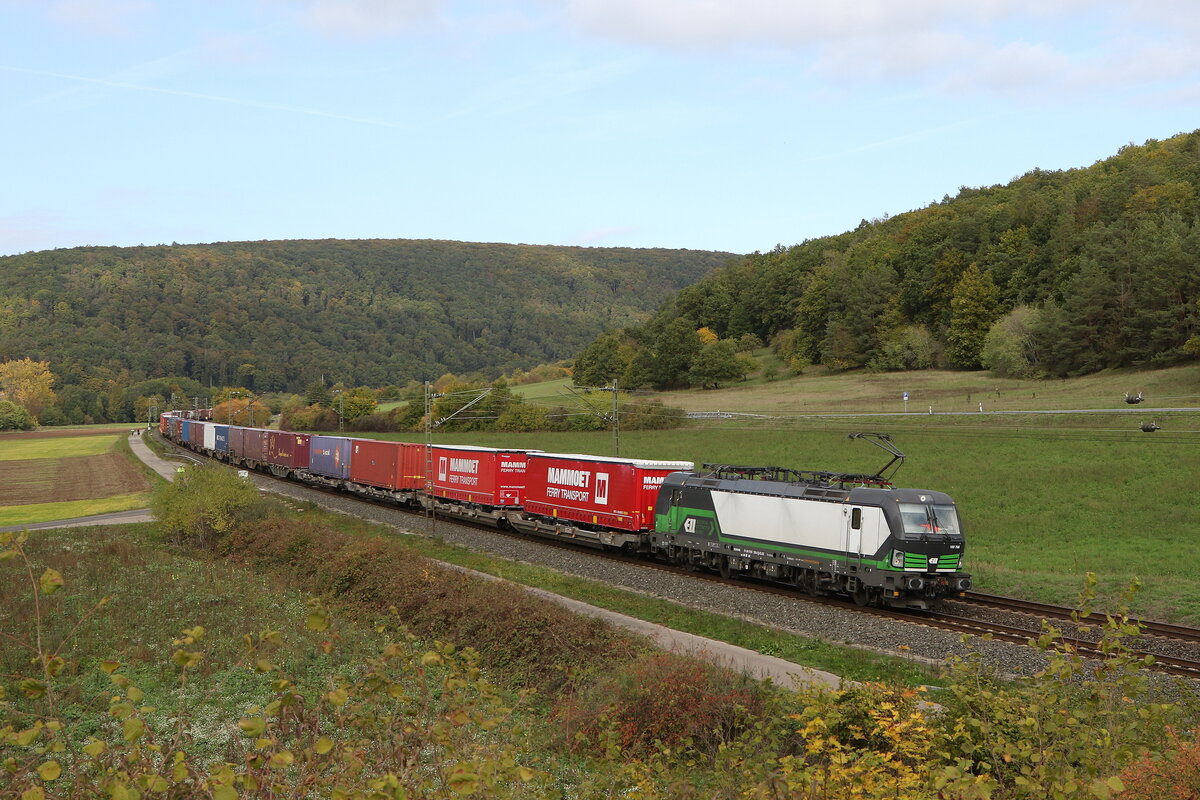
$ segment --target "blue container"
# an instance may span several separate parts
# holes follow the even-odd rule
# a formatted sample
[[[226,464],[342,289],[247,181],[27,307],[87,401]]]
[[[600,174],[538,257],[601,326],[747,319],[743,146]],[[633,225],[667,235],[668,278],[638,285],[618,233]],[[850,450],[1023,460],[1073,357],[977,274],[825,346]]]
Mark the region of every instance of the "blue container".
[[[351,438],[312,435],[310,442],[310,454],[309,471],[315,474],[337,479],[348,480],[350,475],[351,445]]]
[[[225,425],[215,425],[215,442],[214,449],[219,452],[228,452],[229,448],[229,426]]]
[[[190,436],[191,422],[187,420],[181,420],[181,441],[187,444],[190,440]]]

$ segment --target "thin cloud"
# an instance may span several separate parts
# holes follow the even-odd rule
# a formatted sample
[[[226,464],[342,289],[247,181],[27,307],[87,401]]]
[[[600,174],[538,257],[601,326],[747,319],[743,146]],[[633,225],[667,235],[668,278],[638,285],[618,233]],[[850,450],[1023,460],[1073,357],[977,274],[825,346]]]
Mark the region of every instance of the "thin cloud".
[[[13,72],[57,78],[97,86],[190,98],[245,107],[284,112],[366,124],[390,128],[400,128],[404,126],[394,122],[365,117],[341,114],[303,107],[268,103],[232,97],[193,92],[69,74],[4,65],[0,65],[0,69]]]
[[[1135,12],[1103,0],[992,0],[964,4],[959,0],[852,0],[842,3],[760,0],[569,0],[563,15],[564,23],[588,35],[659,49],[685,51],[746,49],[773,50],[810,65],[812,73],[836,85],[883,81],[896,78],[917,79],[950,92],[985,91],[1001,94],[1096,92],[1112,85],[1142,85],[1197,76],[1200,66],[1192,35],[1200,29],[1200,6],[1172,0],[1145,0]]]
[[[49,16],[56,22],[92,34],[116,37],[128,36],[134,33],[143,19],[155,10],[155,4],[149,0],[62,0],[49,5]]]
[[[292,9],[291,13],[300,23],[325,35],[363,39],[374,39],[403,33],[436,18],[443,5],[443,0],[265,0],[268,7],[281,5]]]

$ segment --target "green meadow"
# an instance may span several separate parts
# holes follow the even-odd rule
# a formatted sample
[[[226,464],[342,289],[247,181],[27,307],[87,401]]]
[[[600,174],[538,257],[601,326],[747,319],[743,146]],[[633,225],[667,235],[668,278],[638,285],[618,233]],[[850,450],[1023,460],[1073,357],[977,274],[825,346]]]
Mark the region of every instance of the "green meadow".
[[[13,439],[0,439],[0,461],[43,459],[55,459],[104,454],[112,450],[117,436],[91,435],[68,437]]]

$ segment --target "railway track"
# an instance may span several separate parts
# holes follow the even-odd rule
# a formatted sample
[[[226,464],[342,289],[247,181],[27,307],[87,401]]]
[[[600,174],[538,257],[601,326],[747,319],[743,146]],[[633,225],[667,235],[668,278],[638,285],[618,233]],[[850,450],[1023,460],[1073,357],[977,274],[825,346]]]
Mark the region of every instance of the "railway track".
[[[1040,602],[976,592],[970,592],[958,602],[989,608],[1009,610],[1042,618],[1074,621],[1075,609]],[[1131,621],[1140,626],[1144,635],[1183,641],[1200,643],[1200,629],[1152,620],[1136,619]],[[1080,617],[1078,623],[1101,626],[1107,623],[1108,616],[1102,613],[1094,612],[1084,617]]]
[[[787,586],[742,578],[724,578],[715,573],[653,561],[632,554],[602,550],[590,545],[564,540],[535,536],[454,517],[440,517],[435,524],[458,525],[528,541],[533,540],[544,546],[585,552],[638,567],[776,595],[799,601],[833,607],[846,611],[891,619],[904,624],[925,626],[976,637],[990,636],[991,640],[1026,646],[1043,634],[1041,620],[1073,620],[1071,608],[971,591],[957,602],[974,607],[1015,612],[1026,616],[1030,622],[1024,627],[937,611],[911,611],[859,606],[850,601],[833,597],[808,595]],[[1154,656],[1149,669],[1173,675],[1200,680],[1200,629],[1152,621],[1138,621],[1146,635],[1170,643],[1197,644],[1195,657],[1182,657],[1150,647],[1138,652],[1140,656]],[[255,471],[256,478],[373,507],[382,505],[426,520],[429,516],[426,512],[362,497],[328,488],[290,480]],[[1092,641],[1064,635],[1060,641],[1085,658],[1103,659],[1108,657]],[[1080,622],[1102,626],[1107,621],[1104,614],[1093,614]],[[196,454],[168,441],[177,450],[195,458]]]

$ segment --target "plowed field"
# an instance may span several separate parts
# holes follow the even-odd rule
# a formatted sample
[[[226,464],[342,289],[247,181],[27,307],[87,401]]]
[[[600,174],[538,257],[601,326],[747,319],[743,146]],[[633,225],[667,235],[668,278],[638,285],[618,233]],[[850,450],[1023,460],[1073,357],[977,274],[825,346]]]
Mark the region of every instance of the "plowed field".
[[[111,453],[67,458],[53,458],[0,461],[0,506],[10,506],[102,498],[148,491],[150,486],[146,478],[121,454]]]

